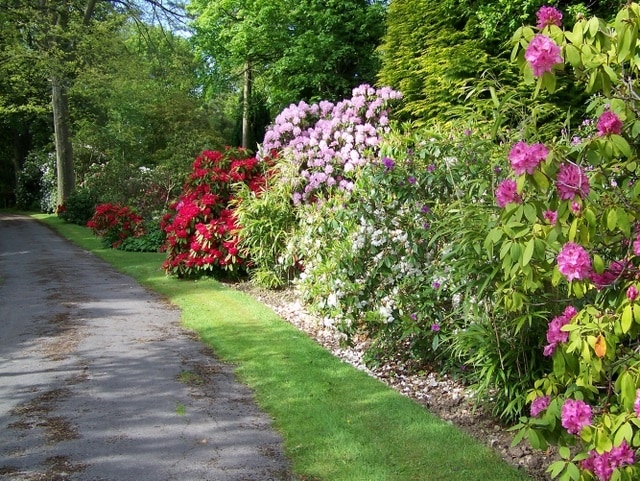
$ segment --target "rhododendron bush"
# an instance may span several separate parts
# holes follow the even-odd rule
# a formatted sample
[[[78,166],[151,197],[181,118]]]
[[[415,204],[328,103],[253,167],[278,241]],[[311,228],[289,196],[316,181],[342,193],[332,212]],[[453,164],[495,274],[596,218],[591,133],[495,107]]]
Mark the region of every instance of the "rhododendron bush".
[[[546,305],[537,307],[542,312],[548,311],[546,340],[537,346],[551,361],[550,372],[536,382],[528,396],[531,417],[521,418],[517,440],[527,437],[534,447],[545,449],[548,443],[557,444],[562,459],[549,466],[550,475],[565,480],[631,480],[640,478],[636,452],[640,445],[640,307],[637,294],[640,283],[640,169],[637,156],[640,139],[639,98],[638,94],[640,6],[631,2],[609,23],[597,18],[579,19],[570,30],[562,28],[562,14],[549,6],[539,11],[537,28],[522,27],[515,33],[513,57],[520,63],[526,79],[536,83],[536,94],[543,89],[553,92],[564,79],[555,78],[559,70],[581,82],[592,95],[586,110],[591,116],[576,127],[565,125],[559,140],[541,145],[534,139],[521,139],[513,145],[508,156],[510,168],[495,192],[496,203],[501,209],[500,222],[488,233],[484,246],[501,271],[502,284],[497,303],[515,312],[536,307],[527,302],[531,299],[546,299]]]
[[[213,271],[235,273],[244,268],[246,259],[240,252],[238,246],[238,232],[239,228],[234,212],[234,198],[237,184],[246,184],[253,193],[258,191],[264,186],[264,176],[261,169],[263,164],[245,150],[228,148],[224,152],[214,151],[204,151],[194,161],[192,170],[183,186],[183,192],[177,201],[171,204],[169,212],[163,217],[161,225],[167,236],[165,247],[167,254],[167,258],[163,265],[167,273],[182,277],[191,276]]]
[[[131,210],[128,206],[124,206],[119,204],[104,203],[97,206],[94,214],[87,223],[87,227],[89,227],[95,235],[102,238],[104,244],[110,247],[117,248],[128,238],[142,235],[144,233],[143,224],[143,218]]]

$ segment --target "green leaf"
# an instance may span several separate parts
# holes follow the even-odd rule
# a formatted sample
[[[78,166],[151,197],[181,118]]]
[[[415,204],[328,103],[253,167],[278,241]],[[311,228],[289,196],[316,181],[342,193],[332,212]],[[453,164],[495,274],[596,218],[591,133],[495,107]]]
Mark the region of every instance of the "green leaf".
[[[628,238],[631,234],[631,223],[628,215],[624,209],[618,208],[616,210],[617,226]]]
[[[579,67],[582,65],[580,52],[575,46],[571,44],[567,44],[565,48],[565,58],[567,62],[575,68]]]
[[[607,227],[609,231],[614,231],[616,227],[617,223],[617,213],[616,209],[611,208],[613,209],[610,209],[607,215]]]
[[[625,408],[629,410],[633,410],[635,398],[636,398],[636,382],[634,376],[628,371],[624,371],[620,376],[620,397],[621,403]]]
[[[552,478],[556,478],[565,468],[567,464],[566,462],[562,461],[555,461],[547,468],[547,472],[551,475]]]
[[[535,239],[531,238],[526,244],[522,259],[522,266],[527,266],[529,263],[533,255],[535,246]]]
[[[633,321],[633,313],[631,305],[627,305],[624,309],[621,318],[621,329],[624,334],[630,331]]]
[[[632,154],[631,148],[627,141],[622,136],[618,135],[611,135],[611,140],[618,152],[619,152],[626,157],[630,158]]]

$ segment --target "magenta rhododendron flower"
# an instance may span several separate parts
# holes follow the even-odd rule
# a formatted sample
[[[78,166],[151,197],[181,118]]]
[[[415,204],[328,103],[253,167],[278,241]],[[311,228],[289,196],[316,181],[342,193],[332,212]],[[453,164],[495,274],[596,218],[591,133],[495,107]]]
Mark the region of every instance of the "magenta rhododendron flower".
[[[640,389],[637,389],[636,394],[636,396],[634,404],[634,411],[637,417],[640,418]]]
[[[512,148],[508,156],[512,167],[516,175],[521,175],[526,172],[532,175],[539,163],[545,160],[549,153],[549,151],[544,144],[538,143],[529,145],[522,141],[518,141]]]
[[[600,275],[594,272],[589,277],[599,291],[614,284],[618,280],[633,266],[627,261],[612,261],[609,265]]]
[[[496,191],[496,200],[499,207],[504,207],[511,203],[521,203],[522,201],[521,197],[517,192],[517,185],[515,181],[511,179],[506,179],[501,182],[498,187]]]
[[[538,417],[541,412],[547,409],[550,403],[550,396],[540,396],[533,400],[532,405],[531,403],[530,413],[532,417]]]
[[[557,217],[558,215],[556,211],[548,210],[543,213],[543,217],[545,221],[552,225],[555,225],[557,221]]]
[[[627,465],[633,465],[635,462],[635,454],[633,449],[627,443],[624,439],[620,445],[602,453],[592,450],[589,453],[589,457],[581,462],[581,468],[592,472],[597,477],[599,481],[609,481],[613,474],[614,470]]]
[[[590,406],[582,401],[581,400],[567,399],[562,407],[561,416],[561,422],[563,427],[571,434],[579,434],[585,426],[592,424],[592,411]]]
[[[542,29],[546,27],[546,26],[555,25],[559,27],[561,26],[563,15],[560,11],[553,7],[549,6],[542,6],[536,14],[537,20],[537,28]]]
[[[615,134],[619,135],[622,130],[623,124],[620,118],[613,112],[606,110],[599,118],[597,123],[597,127],[598,135],[603,136],[608,135]]]
[[[560,166],[556,181],[556,186],[560,199],[565,200],[570,200],[574,199],[576,195],[584,198],[590,193],[590,186],[589,181],[583,169],[576,165],[569,163],[565,163]]]
[[[572,319],[577,314],[577,310],[572,306],[568,306],[562,315],[554,317],[549,323],[546,338],[549,344],[545,347],[543,352],[544,356],[551,356],[555,351],[558,344],[566,342],[569,336],[569,332],[561,330],[563,326],[569,324]]]
[[[545,35],[537,34],[530,42],[525,52],[525,58],[528,63],[532,67],[534,76],[540,77],[546,72],[552,72],[552,68],[557,64],[561,64],[563,60],[560,54],[561,50],[559,46],[552,40]]]
[[[572,242],[568,242],[563,247],[557,257],[558,266],[560,271],[568,281],[576,280],[580,280],[588,278],[592,271],[591,260],[587,251],[581,246]]]
[[[636,237],[636,238],[633,243],[633,249],[634,253],[636,256],[640,256],[640,235],[639,233]]]
[[[634,302],[637,298],[639,293],[638,289],[633,285],[632,285],[627,289],[626,294],[627,297],[630,302]]]

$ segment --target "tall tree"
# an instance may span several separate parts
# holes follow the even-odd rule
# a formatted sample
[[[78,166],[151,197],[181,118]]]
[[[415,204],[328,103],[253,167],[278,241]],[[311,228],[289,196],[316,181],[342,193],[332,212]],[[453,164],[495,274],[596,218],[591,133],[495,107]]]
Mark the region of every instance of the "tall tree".
[[[76,73],[77,47],[84,37],[91,34],[91,26],[104,20],[117,11],[125,11],[141,22],[145,15],[157,16],[158,12],[170,16],[175,14],[175,3],[162,0],[6,0],[4,13],[20,20],[20,41],[44,59],[43,64],[49,79],[58,177],[58,202],[62,204],[74,187],[74,161],[72,144],[71,117],[69,106],[69,90]]]
[[[378,65],[375,50],[384,28],[385,1],[370,0],[191,0],[188,7],[195,17],[193,39],[200,53],[207,61],[210,85],[216,92],[235,89],[243,99],[243,125],[246,133],[251,112],[255,112],[255,102],[251,102],[257,86],[273,112],[288,104],[299,100],[334,99],[343,97],[354,87],[365,82],[374,83]],[[246,136],[243,145],[248,145]]]

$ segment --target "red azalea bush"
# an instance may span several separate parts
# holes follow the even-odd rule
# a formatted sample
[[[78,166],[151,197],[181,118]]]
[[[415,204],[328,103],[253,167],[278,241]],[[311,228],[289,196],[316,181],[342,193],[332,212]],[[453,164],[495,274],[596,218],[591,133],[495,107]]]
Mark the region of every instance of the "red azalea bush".
[[[167,258],[163,265],[166,272],[181,277],[190,276],[218,270],[229,272],[237,272],[244,267],[245,261],[238,249],[238,235],[239,227],[234,213],[235,191],[234,185],[241,183],[245,184],[254,192],[260,191],[264,185],[264,177],[261,167],[262,163],[243,149],[227,148],[224,152],[214,151],[203,151],[195,160],[178,201],[170,205],[168,213],[164,215],[161,225],[167,236],[165,246]]]
[[[128,206],[124,206],[119,204],[104,203],[97,206],[94,214],[87,223],[87,227],[89,227],[95,235],[101,237],[105,245],[117,248],[126,238],[141,236],[144,232],[142,225],[143,218],[131,210]]]

